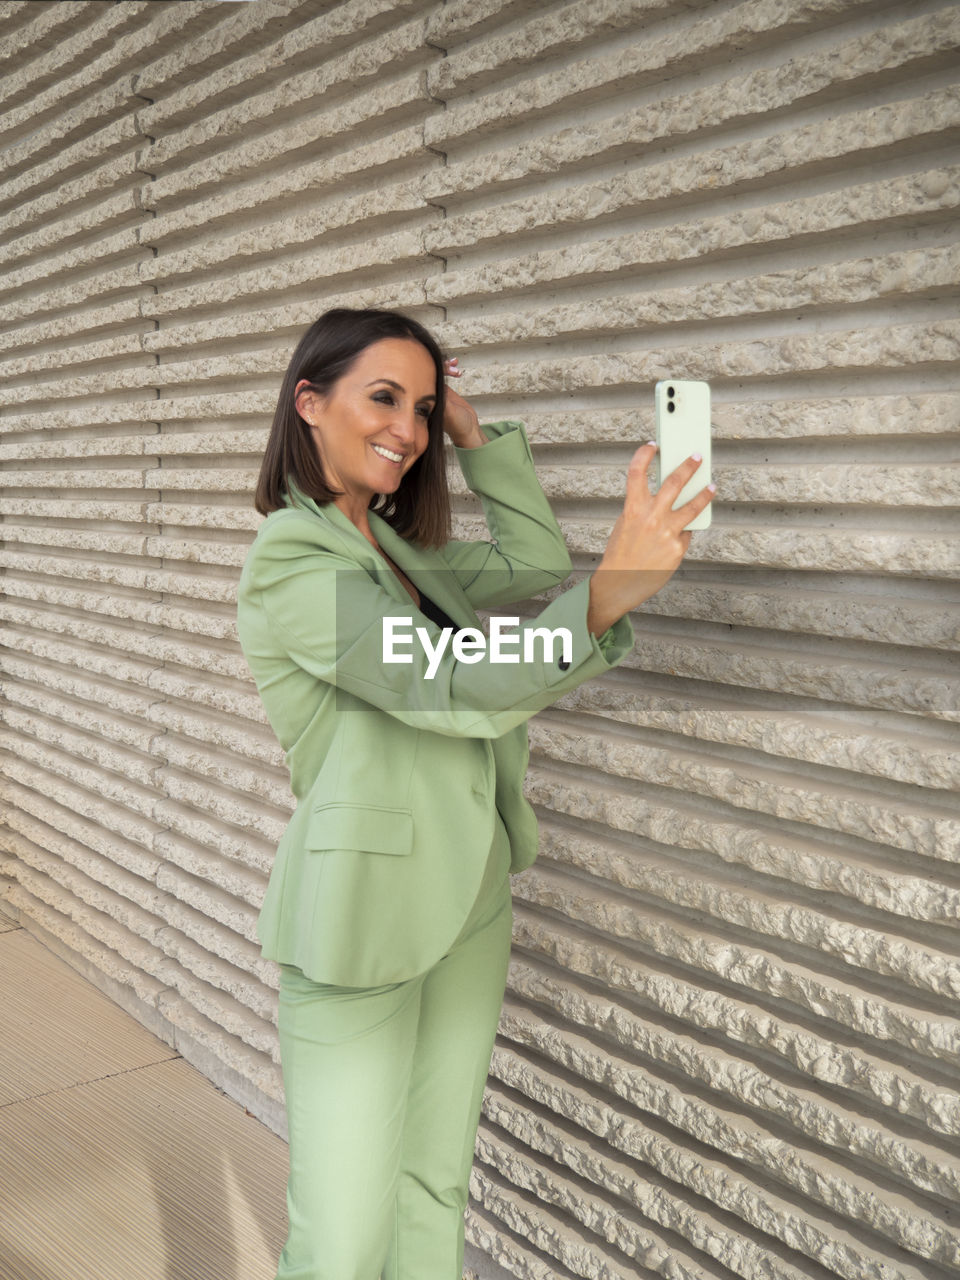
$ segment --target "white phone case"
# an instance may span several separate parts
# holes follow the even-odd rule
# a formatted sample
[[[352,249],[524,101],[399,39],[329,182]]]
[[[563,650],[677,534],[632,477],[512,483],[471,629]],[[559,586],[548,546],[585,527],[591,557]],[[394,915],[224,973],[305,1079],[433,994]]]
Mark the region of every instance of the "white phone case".
[[[657,453],[657,482],[658,488],[670,473],[694,453],[702,455],[703,461],[683,488],[673,506],[674,510],[694,497],[711,482],[711,451],[710,388],[707,382],[674,379],[657,382],[655,386],[655,410]],[[709,527],[711,520],[711,508],[709,504],[685,529],[695,530]]]

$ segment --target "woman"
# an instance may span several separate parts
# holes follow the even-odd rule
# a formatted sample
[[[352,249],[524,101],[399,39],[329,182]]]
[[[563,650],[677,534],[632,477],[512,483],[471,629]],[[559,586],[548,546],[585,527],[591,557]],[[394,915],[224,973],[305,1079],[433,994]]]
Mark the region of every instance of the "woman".
[[[499,662],[477,642],[455,652],[450,631],[477,626],[476,607],[500,608],[562,582],[571,569],[562,537],[537,481],[524,429],[518,421],[479,425],[476,413],[444,380],[459,373],[420,324],[396,312],[336,310],[325,313],[304,335],[287,370],[263,463],[255,503],[265,518],[245,560],[238,591],[238,631],[271,724],[285,750],[297,808],[281,840],[258,925],[264,955],[280,963],[279,1036],[290,1141],[289,1229],[276,1280],[461,1280],[463,1221],[481,1100],[505,986],[512,925],[509,874],[531,865],[537,853],[536,818],[521,792],[527,759],[526,720],[566,691],[623,660],[634,643],[627,613],[669,579],[690,543],[682,527],[712,499],[707,489],[675,513],[669,508],[699,462],[689,459],[651,499],[645,480],[654,447],[638,448],[629,469],[626,500],[597,573],[561,595],[518,631],[512,660]],[[481,499],[492,541],[450,540],[443,435],[449,437],[468,485]],[[566,649],[548,645],[535,628],[568,635]],[[409,639],[399,650],[385,641],[399,627]]]

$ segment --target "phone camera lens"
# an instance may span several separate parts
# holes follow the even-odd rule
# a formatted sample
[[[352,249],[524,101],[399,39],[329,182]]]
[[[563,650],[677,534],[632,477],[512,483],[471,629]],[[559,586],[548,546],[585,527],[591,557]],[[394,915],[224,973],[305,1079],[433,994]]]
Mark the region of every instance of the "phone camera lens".
[[[668,413],[673,413],[675,410],[675,403],[672,401],[668,401],[667,405],[667,409]]]
[[[673,398],[675,394],[675,390],[672,386],[667,388],[667,395],[669,398]]]

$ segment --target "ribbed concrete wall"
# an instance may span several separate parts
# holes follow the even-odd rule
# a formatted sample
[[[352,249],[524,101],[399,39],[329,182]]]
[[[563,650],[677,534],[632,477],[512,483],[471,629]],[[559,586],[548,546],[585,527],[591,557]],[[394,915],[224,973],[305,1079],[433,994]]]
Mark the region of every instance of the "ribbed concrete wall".
[[[594,565],[618,508],[627,458],[652,432],[652,382],[665,375],[709,378],[715,401],[714,527],[696,535],[682,573],[634,617],[638,644],[628,663],[533,721],[529,794],[543,814],[540,861],[514,880],[515,951],[477,1149],[467,1237],[509,1273],[531,1280],[608,1277],[930,1280],[960,1274],[960,1034],[958,752],[958,191],[958,5],[847,0],[570,0],[392,0],[124,3],[0,3],[0,338],[3,555],[3,838],[8,909],[276,1128],[282,1125],[273,968],[260,960],[253,927],[276,842],[292,809],[284,768],[235,638],[233,592],[256,523],[250,496],[280,375],[303,327],[332,303],[401,305],[429,323],[467,368],[462,385],[486,418],[523,417],[579,569]],[[473,500],[461,495],[461,529],[477,529]]]

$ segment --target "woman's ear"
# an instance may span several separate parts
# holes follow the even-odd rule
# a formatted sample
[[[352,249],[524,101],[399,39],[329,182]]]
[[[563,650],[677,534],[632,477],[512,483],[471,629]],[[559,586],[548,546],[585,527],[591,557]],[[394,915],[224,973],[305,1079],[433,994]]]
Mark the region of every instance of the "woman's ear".
[[[314,415],[317,408],[318,396],[308,379],[301,379],[296,386],[294,396],[294,404],[299,415],[310,425],[315,425]]]

